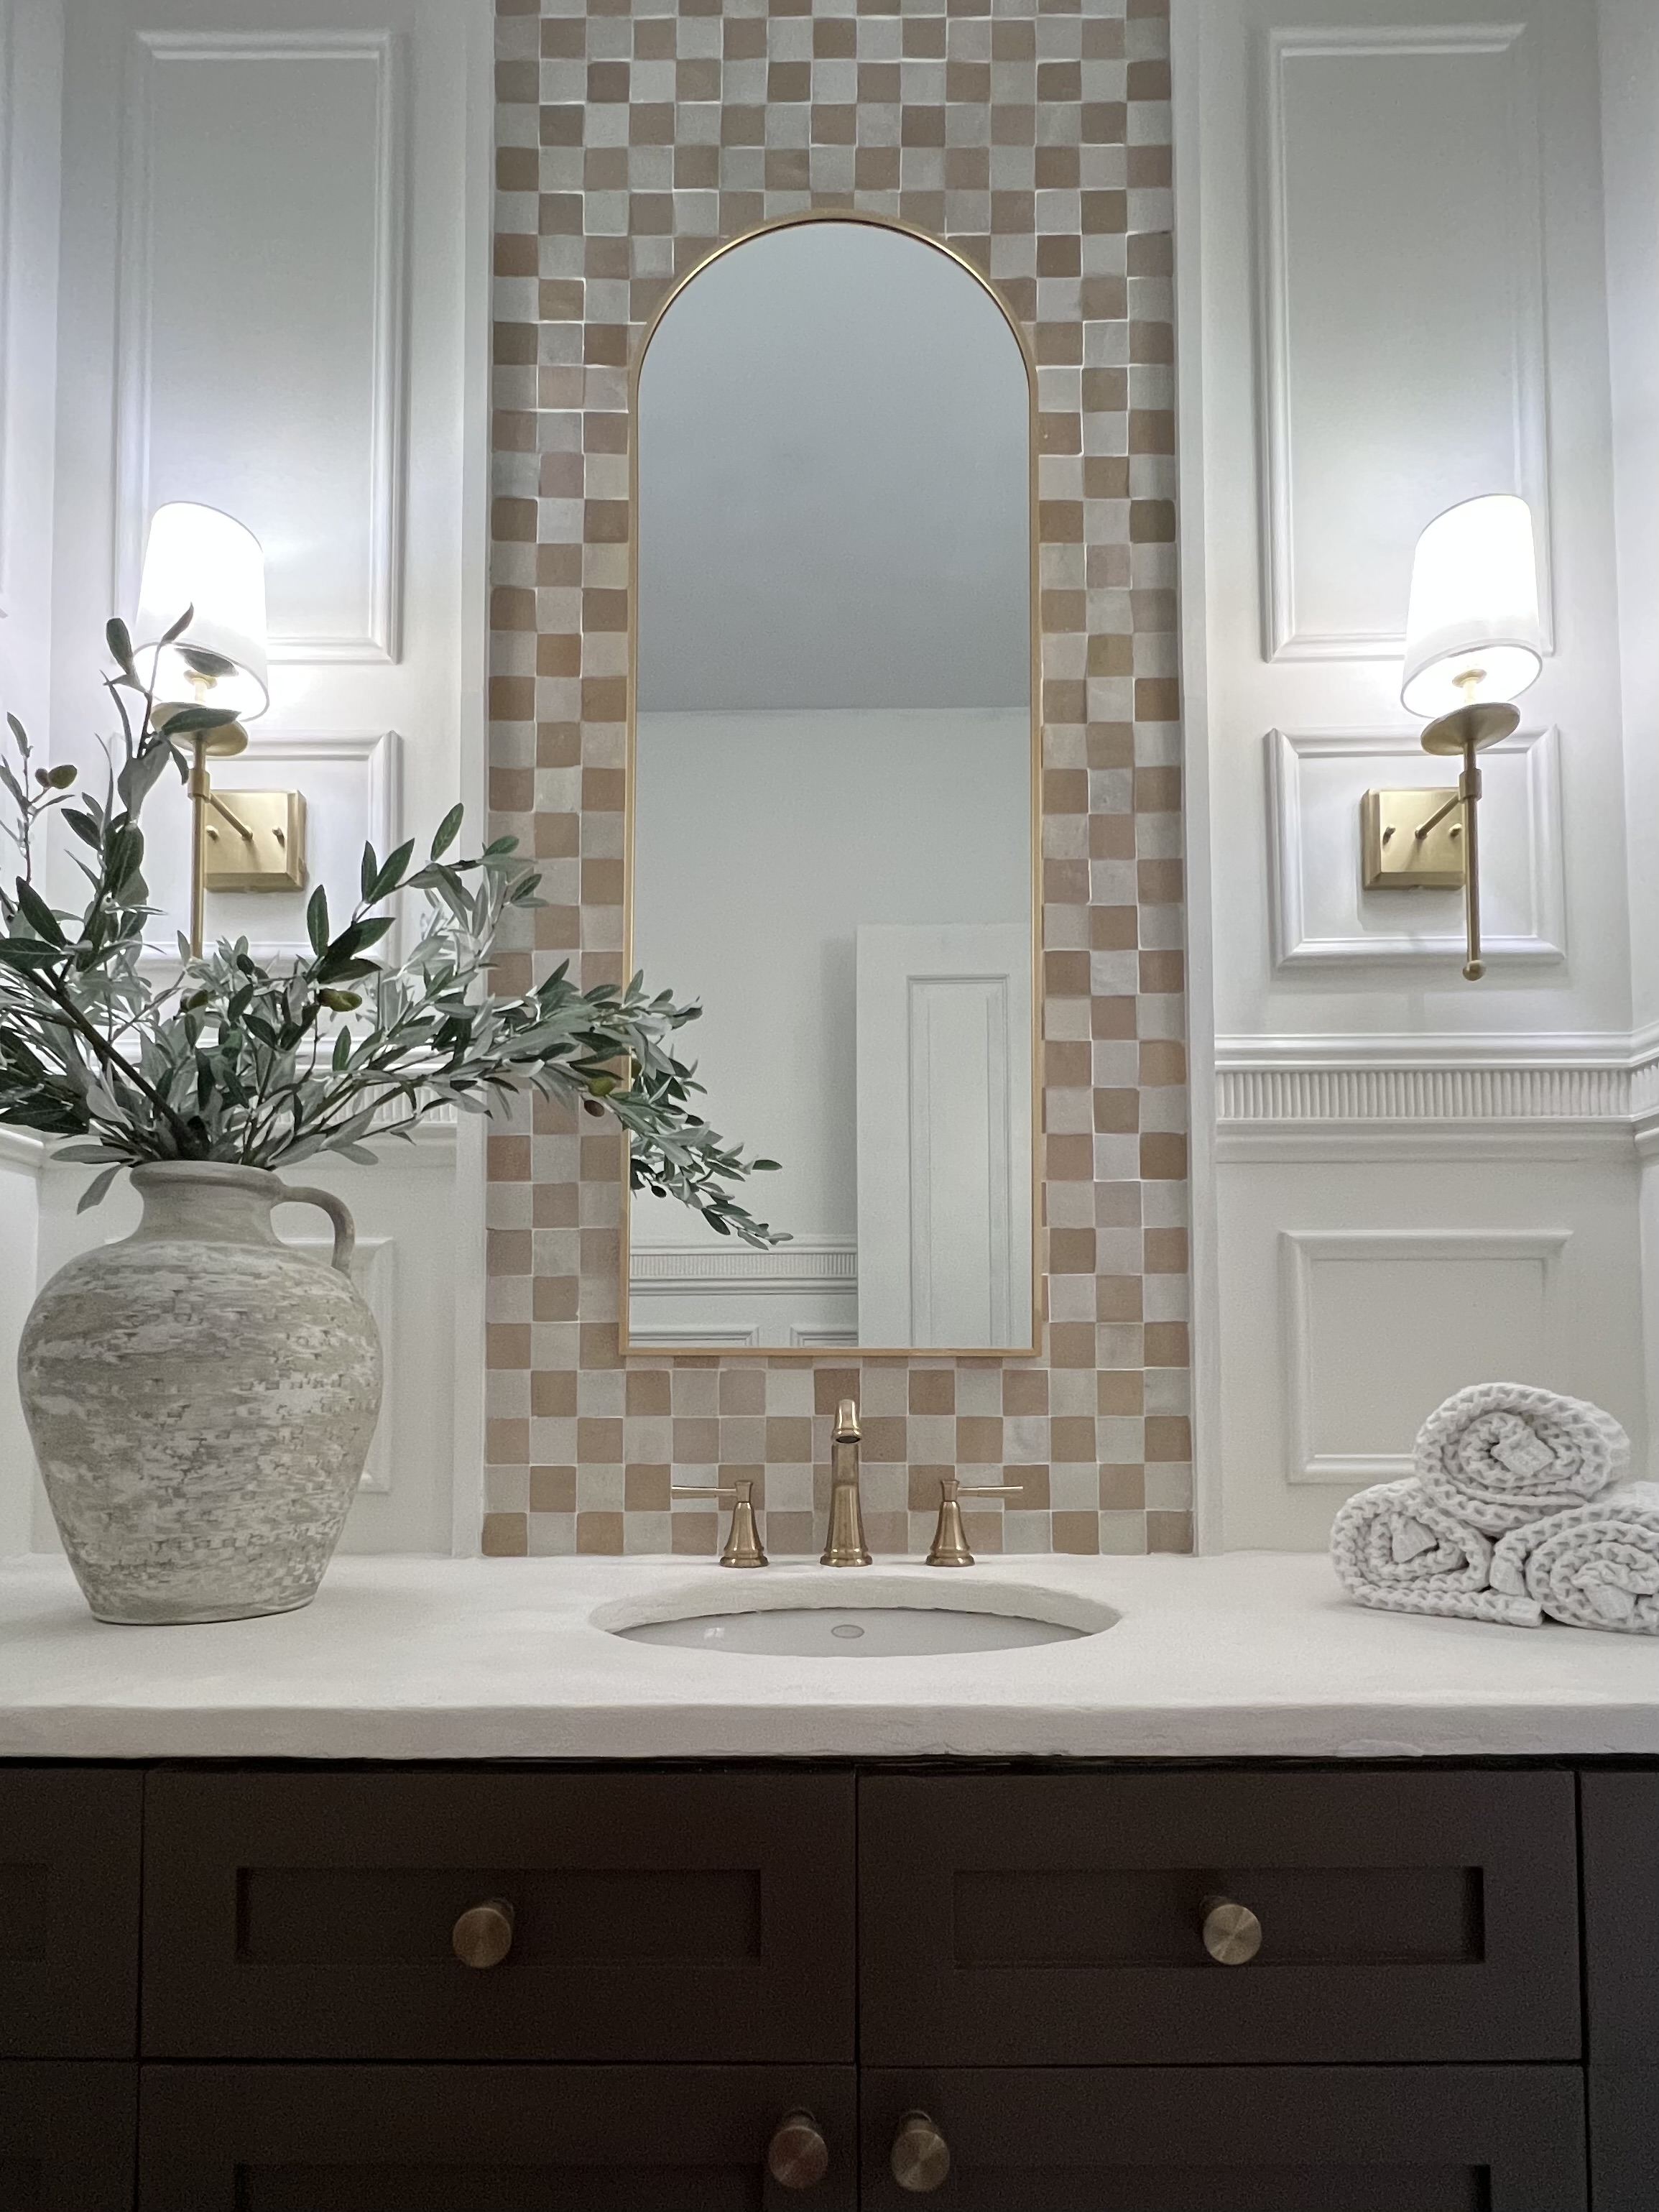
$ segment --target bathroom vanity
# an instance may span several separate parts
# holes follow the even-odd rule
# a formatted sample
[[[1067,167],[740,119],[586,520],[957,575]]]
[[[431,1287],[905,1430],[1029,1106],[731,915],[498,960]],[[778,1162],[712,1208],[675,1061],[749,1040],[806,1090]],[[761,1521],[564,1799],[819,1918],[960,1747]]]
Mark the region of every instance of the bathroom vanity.
[[[167,1633],[98,1629],[52,1566],[0,1571],[0,2203],[77,2212],[672,2211],[936,2203],[970,2212],[1647,2212],[1659,2148],[1659,1668],[1639,1640],[1391,1620],[1340,1605],[1318,1559],[1009,1561],[956,1578],[884,1565],[858,1578],[863,1602],[1109,1608],[1115,1626],[1041,1649],[830,1662],[641,1645],[599,1624],[752,1601],[750,1580],[665,1561],[340,1562],[309,1614]],[[763,1579],[781,1602],[851,1580],[786,1567]]]

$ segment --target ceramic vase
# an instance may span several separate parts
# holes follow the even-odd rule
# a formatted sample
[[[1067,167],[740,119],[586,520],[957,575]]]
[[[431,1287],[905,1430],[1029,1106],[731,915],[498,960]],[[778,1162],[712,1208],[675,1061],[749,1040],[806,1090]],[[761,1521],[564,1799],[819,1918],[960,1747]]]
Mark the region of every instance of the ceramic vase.
[[[38,1295],[18,1353],[21,1396],[50,1502],[71,1565],[94,1616],[113,1623],[159,1624],[230,1620],[292,1610],[310,1602],[337,1544],[364,1465],[380,1405],[381,1358],[376,1323],[349,1275],[354,1229],[346,1206],[329,1192],[285,1186],[275,1172],[215,1164],[144,1164],[131,1174],[145,1210],[133,1235],[75,1258]],[[277,1201],[313,1203],[329,1212],[336,1233],[328,1265],[278,1242],[270,1217]]]

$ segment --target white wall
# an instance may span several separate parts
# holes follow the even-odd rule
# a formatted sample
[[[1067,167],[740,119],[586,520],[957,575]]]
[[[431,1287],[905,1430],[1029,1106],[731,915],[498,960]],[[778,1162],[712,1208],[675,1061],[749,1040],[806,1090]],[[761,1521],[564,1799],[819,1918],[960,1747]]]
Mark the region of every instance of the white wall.
[[[1199,1310],[1212,1317],[1200,1443],[1207,1544],[1322,1544],[1340,1498],[1389,1466],[1446,1386],[1501,1370],[1600,1397],[1646,1446],[1635,1144],[1654,933],[1631,888],[1655,874],[1651,745],[1630,702],[1632,605],[1644,600],[1655,487],[1650,455],[1653,251],[1651,9],[1609,9],[1607,40],[1643,66],[1607,111],[1615,217],[1604,232],[1598,18],[1581,0],[1177,0],[1174,15],[1186,671],[1194,852],[1209,858],[1191,918],[1196,1037],[1214,1025],[1208,1217],[1197,1240]],[[1462,981],[1460,895],[1360,890],[1358,802],[1366,787],[1446,785],[1397,702],[1406,589],[1415,533],[1443,505],[1481,489],[1517,489],[1534,506],[1553,648],[1515,741],[1485,758],[1483,861],[1492,956],[1483,983]],[[1613,400],[1624,390],[1616,507]]]
[[[633,963],[653,986],[703,1003],[704,1017],[680,1034],[685,1057],[696,1060],[714,1126],[781,1167],[751,1184],[747,1203],[799,1241],[773,1261],[744,1262],[687,1209],[672,1201],[636,1198],[629,1207],[635,1247],[717,1249],[731,1256],[745,1313],[763,1310],[786,1344],[792,1324],[846,1322],[847,1291],[814,1298],[802,1288],[804,1267],[829,1283],[845,1277],[857,1229],[854,984],[855,929],[862,923],[1030,922],[1030,723],[1024,709],[641,714],[635,742]],[[723,1310],[708,1292],[689,1303],[657,1295],[635,1303],[642,1325],[714,1324]],[[790,1284],[758,1297],[769,1267]]]
[[[432,826],[459,794],[482,829],[492,64],[490,9],[476,0],[65,0],[61,102],[52,85],[45,0],[11,0],[40,50],[38,134],[45,143],[62,112],[62,191],[19,266],[33,289],[26,321],[38,356],[56,356],[55,434],[33,437],[30,508],[9,474],[0,507],[0,546],[21,528],[42,596],[29,615],[34,708],[58,758],[96,768],[103,623],[112,611],[131,615],[148,514],[164,498],[199,498],[241,515],[266,546],[272,649],[271,708],[222,784],[298,787],[307,798],[312,876],[349,905],[365,836],[381,849]],[[357,1212],[388,1342],[388,1405],[379,1462],[390,1486],[365,1492],[346,1538],[361,1548],[474,1548],[481,1453],[482,1247],[479,1145],[447,1130],[382,1170],[323,1165]],[[164,784],[149,803],[157,941],[168,943],[188,897],[185,812],[178,790]],[[47,1166],[40,1183],[42,1271],[113,1230],[114,1212],[74,1218],[81,1176]],[[302,945],[301,900],[212,899],[208,929],[240,931],[275,954]],[[283,1217],[284,1234],[312,1235],[303,1217]]]

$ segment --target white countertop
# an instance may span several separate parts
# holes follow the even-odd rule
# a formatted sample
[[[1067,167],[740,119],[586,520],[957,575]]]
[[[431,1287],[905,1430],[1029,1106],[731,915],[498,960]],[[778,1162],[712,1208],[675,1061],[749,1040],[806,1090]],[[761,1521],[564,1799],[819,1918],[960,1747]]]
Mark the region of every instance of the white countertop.
[[[421,1759],[974,1756],[1354,1757],[1659,1753],[1659,1642],[1558,1627],[1528,1629],[1364,1612],[1344,1600],[1322,1556],[1246,1553],[1206,1559],[1006,1558],[950,1575],[900,1560],[837,1574],[800,1562],[745,1576],[665,1558],[502,1560],[340,1558],[312,1607],[289,1615],[216,1626],[125,1629],[93,1621],[62,1562],[36,1559],[0,1566],[0,1756],[59,1758],[256,1757]],[[830,1594],[835,1604],[883,1601],[1018,1610],[1024,1592],[1105,1603],[1122,1617],[1103,1633],[1029,1650],[909,1658],[781,1658],[630,1644],[595,1626],[592,1617],[725,1611]]]

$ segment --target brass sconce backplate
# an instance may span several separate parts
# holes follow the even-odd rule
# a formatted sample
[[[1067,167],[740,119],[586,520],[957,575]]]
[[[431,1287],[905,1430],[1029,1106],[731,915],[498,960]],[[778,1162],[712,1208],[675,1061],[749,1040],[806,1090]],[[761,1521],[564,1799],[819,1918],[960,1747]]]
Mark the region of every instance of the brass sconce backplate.
[[[301,793],[214,790],[206,802],[204,888],[216,892],[295,891],[305,889],[305,804]]]
[[[1383,888],[1462,888],[1465,880],[1463,811],[1455,787],[1424,789],[1366,791],[1361,801],[1363,887],[1368,890]]]

